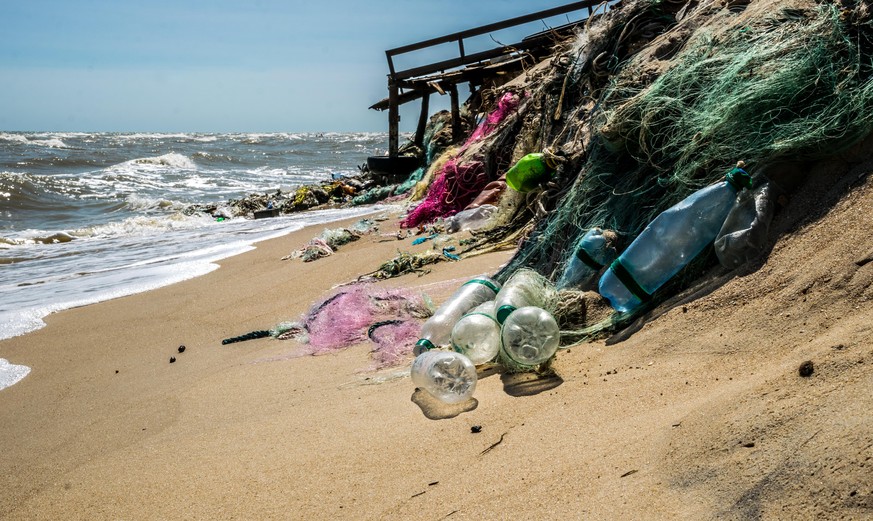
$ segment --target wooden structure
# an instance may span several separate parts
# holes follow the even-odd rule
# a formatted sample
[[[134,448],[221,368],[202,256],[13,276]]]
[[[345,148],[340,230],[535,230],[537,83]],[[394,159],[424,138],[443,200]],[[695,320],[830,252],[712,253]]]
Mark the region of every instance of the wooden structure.
[[[469,83],[471,92],[488,80],[512,70],[520,70],[527,61],[536,60],[548,53],[557,40],[572,35],[573,30],[587,18],[602,1],[586,0],[561,6],[392,49],[386,51],[389,69],[388,80],[388,97],[373,105],[371,109],[389,111],[389,157],[397,157],[399,146],[399,105],[421,98],[421,111],[414,142],[421,147],[428,115],[430,94],[434,92],[441,94],[449,93],[451,101],[453,136],[460,135],[460,125],[458,84]],[[538,20],[581,10],[588,10],[580,20],[529,36],[516,43],[472,54],[465,54],[464,39]],[[458,54],[453,58],[403,70],[395,70],[394,57],[414,51],[452,42],[457,42]]]

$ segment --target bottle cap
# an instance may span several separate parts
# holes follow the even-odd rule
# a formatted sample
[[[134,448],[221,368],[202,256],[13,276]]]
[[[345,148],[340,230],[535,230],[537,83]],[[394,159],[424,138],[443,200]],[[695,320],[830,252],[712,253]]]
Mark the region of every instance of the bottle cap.
[[[727,173],[725,177],[727,182],[737,191],[739,191],[744,188],[749,189],[752,187],[752,180],[749,174],[739,166],[737,166]]]
[[[415,356],[417,356],[432,349],[435,349],[436,346],[430,341],[427,339],[423,338],[418,340],[414,348],[413,352]]]
[[[496,316],[498,323],[502,324],[511,313],[515,311],[516,307],[507,304],[499,307],[496,312]]]

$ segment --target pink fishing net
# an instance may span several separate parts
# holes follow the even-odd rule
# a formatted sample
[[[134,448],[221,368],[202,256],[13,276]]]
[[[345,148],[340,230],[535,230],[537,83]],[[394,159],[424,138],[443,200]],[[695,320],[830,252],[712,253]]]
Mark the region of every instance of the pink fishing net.
[[[517,110],[520,100],[518,95],[507,91],[499,100],[497,108],[491,112],[467,140],[456,157],[446,163],[429,188],[427,194],[421,203],[412,210],[401,222],[401,226],[410,228],[431,222],[440,217],[447,217],[463,209],[474,200],[490,180],[481,158],[472,158],[462,162],[460,158],[469,145],[489,135],[512,113]]]
[[[378,324],[376,328],[372,326],[369,330],[369,337],[377,345],[372,351],[372,356],[375,362],[376,368],[381,368],[394,365],[411,353],[413,346],[420,336],[421,325],[418,321],[410,320],[393,320],[386,323]]]
[[[519,95],[511,92],[507,92],[500,98],[496,109],[486,116],[485,120],[480,124],[467,140],[464,145],[465,148],[474,142],[492,133],[506,117],[517,109],[520,101]]]
[[[313,306],[304,319],[304,328],[308,333],[310,354],[320,354],[336,351],[366,341],[368,336],[377,344],[372,353],[378,367],[390,366],[411,353],[421,327],[420,320],[432,314],[421,295],[402,289],[375,289],[369,284],[355,284],[344,287],[325,300]]]
[[[430,222],[440,217],[450,216],[465,208],[481,191],[489,181],[483,162],[474,160],[459,165],[454,159],[448,161],[439,175],[429,188],[428,193],[424,200],[402,220],[401,226],[412,228],[424,223]]]

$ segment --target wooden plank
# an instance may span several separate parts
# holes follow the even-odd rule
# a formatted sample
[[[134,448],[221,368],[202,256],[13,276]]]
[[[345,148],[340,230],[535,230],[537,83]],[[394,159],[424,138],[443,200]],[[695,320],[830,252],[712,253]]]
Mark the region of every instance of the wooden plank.
[[[424,135],[428,118],[430,93],[426,93],[422,98],[420,115],[416,132],[414,142],[418,147],[423,147],[424,143]]]
[[[392,76],[399,81],[436,72],[476,63],[501,56],[526,51],[541,49],[551,42],[551,33],[544,33],[536,38],[525,39],[517,43],[460,57],[395,72]]]
[[[494,23],[407,45],[385,51],[390,56],[394,56],[444,43],[449,43],[461,39],[479,35],[498,30],[503,29],[549,17],[599,5],[603,1],[586,0],[521,16]]]
[[[397,155],[399,150],[399,120],[400,122],[398,97],[399,91],[397,84],[389,80],[389,156],[393,157]]]

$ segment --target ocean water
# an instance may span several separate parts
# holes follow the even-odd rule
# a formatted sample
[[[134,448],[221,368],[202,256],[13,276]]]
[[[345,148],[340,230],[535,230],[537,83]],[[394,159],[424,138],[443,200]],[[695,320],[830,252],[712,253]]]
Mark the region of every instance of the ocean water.
[[[263,193],[330,179],[334,175],[356,175],[367,156],[385,154],[388,136],[381,133],[269,134],[25,133],[0,131],[0,339],[17,336],[44,326],[43,317],[53,312],[152,289],[198,276],[217,268],[215,261],[252,249],[257,241],[286,234],[309,224],[322,223],[372,212],[373,208],[322,210],[258,220],[236,218],[220,222],[204,215],[185,216],[181,211],[192,203],[213,204],[255,193]]]

